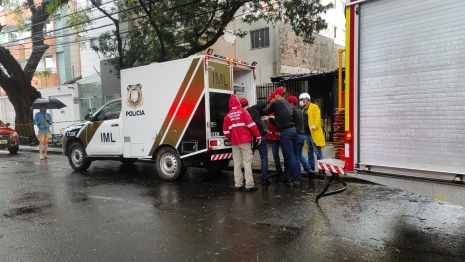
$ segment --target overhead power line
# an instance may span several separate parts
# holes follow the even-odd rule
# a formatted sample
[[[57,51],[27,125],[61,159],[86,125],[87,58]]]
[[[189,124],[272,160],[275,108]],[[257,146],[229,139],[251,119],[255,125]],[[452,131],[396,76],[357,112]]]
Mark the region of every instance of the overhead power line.
[[[84,32],[91,31],[97,29],[109,26],[114,25],[113,23],[108,24],[92,28],[93,29],[87,29],[83,31],[79,31],[71,33],[64,35],[51,37],[43,40],[54,39],[78,34]],[[108,18],[104,15],[92,19],[88,21],[68,26],[53,30],[46,32],[49,33],[56,32],[65,29],[70,28],[74,26],[86,23],[90,21],[94,21],[99,19]],[[180,17],[185,19],[190,18],[209,13],[227,9],[232,6],[229,5],[222,8],[210,10],[211,11],[204,11],[193,15],[189,17]],[[196,0],[179,6],[167,8],[161,12],[166,12],[175,9],[187,6],[195,3],[200,2],[200,0]],[[3,45],[10,45],[13,43],[25,40],[31,38],[36,35],[43,35],[42,31],[41,33],[37,33],[30,36],[15,40],[2,44]],[[136,5],[136,6],[118,11],[108,15],[113,15],[132,10],[142,5]],[[122,21],[119,23],[123,23],[136,20],[142,18],[148,17],[148,15],[145,15]],[[167,20],[161,22],[165,24],[168,22],[177,22],[173,20]],[[32,40],[31,43],[42,41],[42,40]],[[246,3],[247,1],[242,2]]]

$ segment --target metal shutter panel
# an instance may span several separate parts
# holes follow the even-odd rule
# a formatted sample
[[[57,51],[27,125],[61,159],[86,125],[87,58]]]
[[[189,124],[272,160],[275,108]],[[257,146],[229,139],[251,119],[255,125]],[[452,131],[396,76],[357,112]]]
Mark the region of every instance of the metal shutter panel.
[[[465,175],[465,24],[462,19],[465,15],[465,0],[418,0],[414,1],[396,0],[379,0],[363,3],[360,7],[360,75],[359,157],[360,163],[369,165],[446,172]]]

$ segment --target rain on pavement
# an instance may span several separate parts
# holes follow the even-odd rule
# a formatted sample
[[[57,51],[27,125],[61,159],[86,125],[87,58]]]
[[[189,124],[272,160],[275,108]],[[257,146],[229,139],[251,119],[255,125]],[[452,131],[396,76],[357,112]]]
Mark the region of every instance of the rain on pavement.
[[[144,163],[124,166],[118,162],[94,161],[87,172],[73,172],[66,157],[52,154],[50,160],[40,161],[37,153],[27,152],[11,155],[0,149],[0,256],[2,261],[408,261],[459,261],[465,256],[464,208],[378,185],[349,181],[347,192],[323,198],[315,205],[315,197],[323,188],[324,180],[306,181],[298,188],[277,184],[259,188],[256,192],[235,192],[232,171],[210,174],[202,169],[190,169],[183,179],[174,183],[163,182],[156,176],[154,165]],[[259,180],[259,174],[254,174],[255,180]]]

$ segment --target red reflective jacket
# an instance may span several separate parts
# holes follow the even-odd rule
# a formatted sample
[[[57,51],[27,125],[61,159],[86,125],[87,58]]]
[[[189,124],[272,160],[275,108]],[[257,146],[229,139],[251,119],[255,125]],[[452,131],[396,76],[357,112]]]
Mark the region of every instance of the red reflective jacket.
[[[232,94],[229,101],[229,106],[230,110],[224,118],[223,127],[223,132],[226,137],[231,140],[232,146],[240,144],[251,142],[253,138],[252,135],[257,138],[261,137],[258,129],[255,123],[248,112],[242,108],[236,96]]]

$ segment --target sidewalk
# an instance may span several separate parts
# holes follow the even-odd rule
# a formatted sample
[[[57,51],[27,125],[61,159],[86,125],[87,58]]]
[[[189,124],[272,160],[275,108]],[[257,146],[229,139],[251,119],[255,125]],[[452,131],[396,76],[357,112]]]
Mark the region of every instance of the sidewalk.
[[[31,152],[37,152],[38,154],[39,148],[38,150],[39,146],[38,145],[34,146],[22,145],[19,146],[19,150],[18,152],[24,151]],[[48,146],[47,153],[52,154],[62,154],[62,148],[60,147],[49,147]]]

